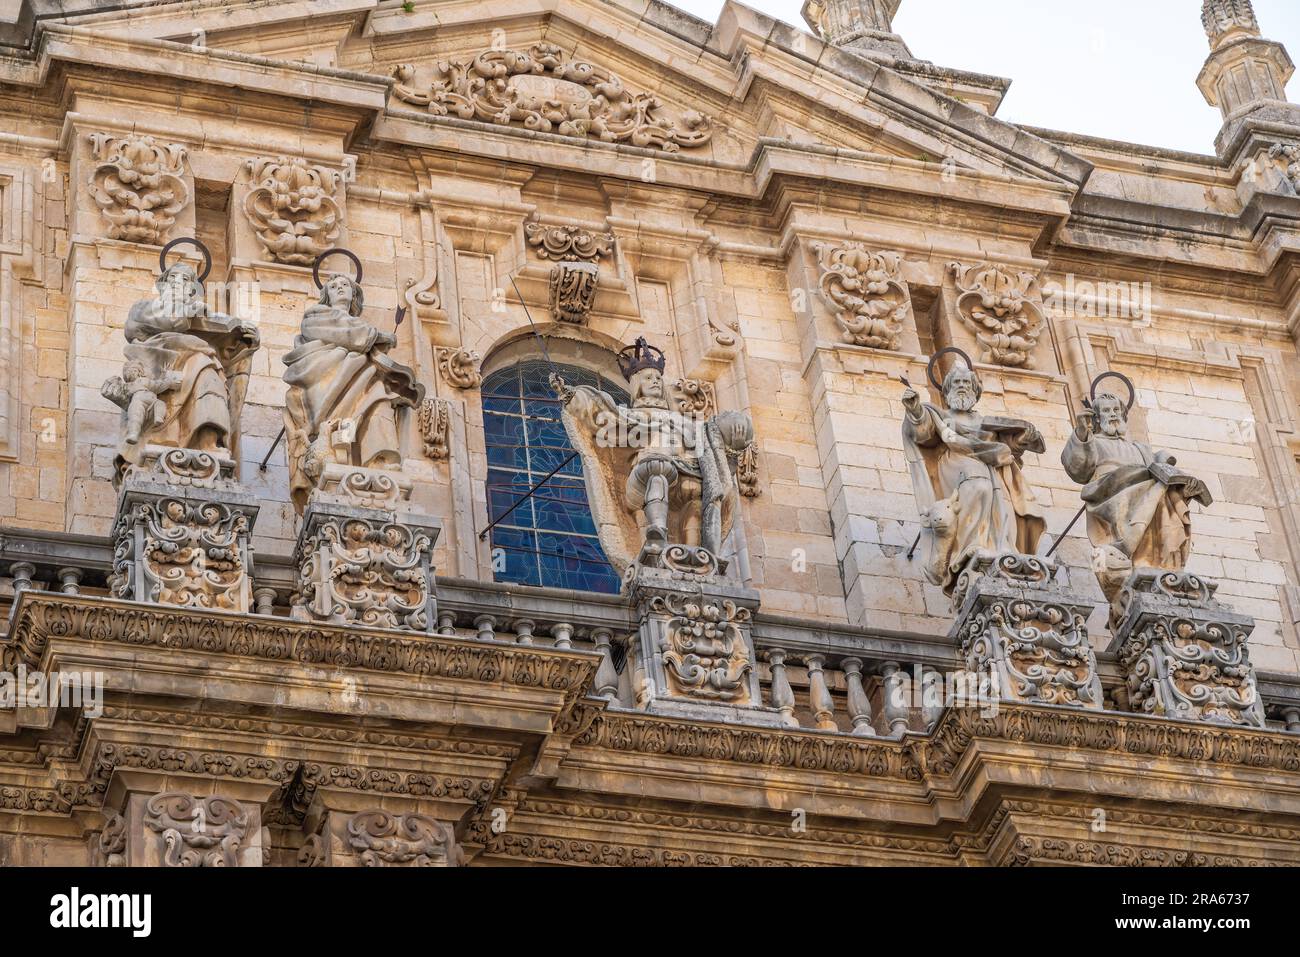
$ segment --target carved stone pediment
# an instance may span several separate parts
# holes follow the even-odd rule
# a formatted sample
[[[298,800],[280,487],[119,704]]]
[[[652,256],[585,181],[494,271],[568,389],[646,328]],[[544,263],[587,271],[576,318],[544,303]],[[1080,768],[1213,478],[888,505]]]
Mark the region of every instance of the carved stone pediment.
[[[431,114],[505,125],[518,125],[530,130],[579,137],[594,137],[603,141],[671,151],[705,146],[712,137],[712,121],[697,110],[687,110],[675,117],[668,113],[656,95],[630,92],[619,77],[605,68],[574,58],[554,43],[537,43],[525,49],[486,49],[474,56],[435,63],[430,79],[420,79],[423,72],[411,63],[396,66],[394,96],[403,102],[427,108]]]

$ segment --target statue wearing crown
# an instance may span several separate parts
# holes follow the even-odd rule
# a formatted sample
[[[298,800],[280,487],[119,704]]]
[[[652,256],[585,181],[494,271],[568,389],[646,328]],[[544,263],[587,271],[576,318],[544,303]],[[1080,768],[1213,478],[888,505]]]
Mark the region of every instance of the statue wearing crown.
[[[588,495],[605,555],[621,574],[633,563],[655,565],[671,545],[706,551],[715,562],[737,514],[738,492],[734,459],[753,442],[753,425],[748,415],[731,410],[702,421],[672,409],[663,376],[666,361],[663,352],[641,339],[620,353],[619,366],[630,387],[631,407],[617,404],[609,394],[588,386],[571,387],[556,375],[550,382],[563,403],[562,421],[583,465]]]

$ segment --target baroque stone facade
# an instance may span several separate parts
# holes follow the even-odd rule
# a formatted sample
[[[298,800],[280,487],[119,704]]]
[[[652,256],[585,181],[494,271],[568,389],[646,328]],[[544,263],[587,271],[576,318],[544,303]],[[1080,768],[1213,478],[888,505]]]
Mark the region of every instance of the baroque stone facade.
[[[1008,81],[918,61],[892,27],[900,0],[808,0],[803,33],[730,1],[709,24],[656,0],[347,2],[322,17],[311,3],[202,4],[21,0],[0,33],[0,440],[0,865],[399,867],[517,865],[1300,865],[1300,481],[1296,450],[1300,112],[1283,95],[1292,62],[1245,0],[1203,3],[1208,58],[1197,85],[1225,122],[1206,156],[1018,127],[996,117]],[[169,41],[197,29],[203,48]]]

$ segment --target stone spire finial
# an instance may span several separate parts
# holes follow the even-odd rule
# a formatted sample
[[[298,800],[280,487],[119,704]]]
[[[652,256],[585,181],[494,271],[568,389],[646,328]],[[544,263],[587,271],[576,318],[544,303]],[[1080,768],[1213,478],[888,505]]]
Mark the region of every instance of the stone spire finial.
[[[1285,86],[1294,72],[1294,65],[1283,45],[1264,38],[1250,0],[1203,0],[1202,18],[1212,51],[1197,81],[1207,101],[1221,110],[1226,120],[1252,113],[1261,108],[1286,101]]]
[[[1213,49],[1217,49],[1224,43],[1238,36],[1260,36],[1261,32],[1250,0],[1203,0],[1202,21]]]
[[[897,12],[902,0],[805,0],[801,12],[805,20],[816,34],[827,43],[859,52],[883,52],[894,56],[911,58],[910,52],[900,37],[893,33],[892,21]]]

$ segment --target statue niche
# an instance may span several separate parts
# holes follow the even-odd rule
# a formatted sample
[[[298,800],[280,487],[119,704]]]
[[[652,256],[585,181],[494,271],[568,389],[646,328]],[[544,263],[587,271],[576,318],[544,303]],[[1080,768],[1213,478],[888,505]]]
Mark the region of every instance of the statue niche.
[[[212,265],[209,253],[197,240],[182,239],[169,242],[162,252],[155,296],[132,305],[126,323],[123,373],[106,380],[101,393],[122,409],[123,437],[118,456],[118,471],[141,460],[142,451],[149,446],[191,449],[229,460],[233,433],[238,424],[252,357],[261,341],[255,326],[208,308],[203,284]],[[166,253],[180,243],[197,246],[206,261],[201,276],[185,261],[166,266]]]
[[[411,369],[390,359],[385,353],[396,345],[396,335],[382,332],[361,318],[364,304],[359,261],[349,252],[357,268],[357,280],[336,272],[321,283],[318,270],[323,259],[338,250],[330,250],[316,260],[315,275],[320,294],[318,302],[307,307],[293,349],[284,356],[287,391],[285,415],[291,498],[301,514],[312,489],[318,487],[330,465],[393,472],[400,471],[403,459],[398,438],[397,408],[418,406],[425,393]]]
[[[965,353],[953,348],[938,352],[930,362],[930,379],[944,397],[944,408],[923,403],[919,394],[909,386],[901,398],[906,411],[903,427],[904,448],[921,517],[926,577],[952,597],[964,569],[973,558],[1012,553],[1032,556],[1045,529],[1045,518],[1023,473],[1023,453],[1046,451],[1043,437],[1029,421],[982,414],[974,409],[982,395],[982,383]],[[962,357],[966,364],[953,366],[940,385],[933,374],[937,360],[950,351]]]
[[[677,545],[710,571],[718,570],[717,557],[737,514],[738,492],[734,461],[753,443],[753,425],[747,414],[730,410],[702,421],[671,408],[663,376],[665,355],[642,338],[620,354],[620,368],[630,387],[631,407],[616,404],[608,394],[588,386],[569,387],[558,375],[551,383],[563,402],[562,420],[583,465],[586,484],[604,554],[621,574],[634,564],[656,565],[678,553]]]

